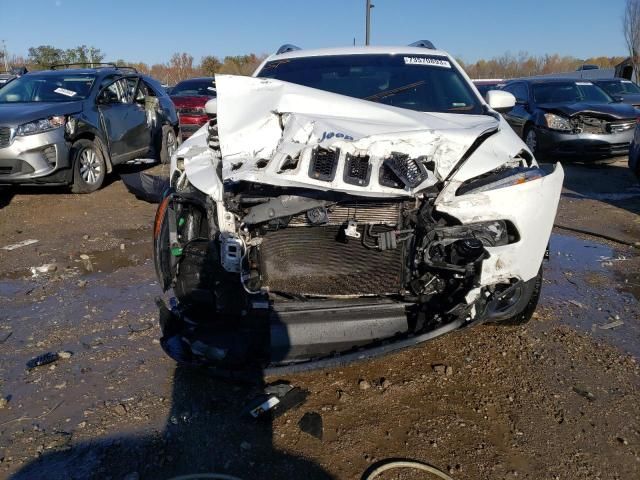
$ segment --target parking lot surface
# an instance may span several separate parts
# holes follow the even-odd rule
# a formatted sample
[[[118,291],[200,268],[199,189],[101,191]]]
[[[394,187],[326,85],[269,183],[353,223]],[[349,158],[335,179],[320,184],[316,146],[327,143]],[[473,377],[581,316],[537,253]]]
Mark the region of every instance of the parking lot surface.
[[[628,479],[640,477],[640,250],[632,245],[640,240],[640,187],[622,160],[605,166],[564,165],[568,174],[550,247],[541,303],[532,321],[526,327],[479,326],[380,359],[286,378],[289,382],[311,392],[304,403],[272,421],[251,419],[244,410],[259,387],[214,379],[205,372],[177,366],[161,352],[154,298],[161,295],[151,260],[151,226],[156,206],[135,199],[117,179],[95,194],[78,196],[56,189],[0,189],[0,396],[0,478],[61,478],[162,479],[185,473],[220,472],[247,478],[357,478],[378,461],[391,457],[415,458],[440,467],[456,479]],[[306,412],[317,412],[322,418],[322,439],[301,432],[298,422]],[[71,352],[71,357],[28,370],[25,363],[46,352]],[[38,241],[9,251],[1,248],[27,240]]]

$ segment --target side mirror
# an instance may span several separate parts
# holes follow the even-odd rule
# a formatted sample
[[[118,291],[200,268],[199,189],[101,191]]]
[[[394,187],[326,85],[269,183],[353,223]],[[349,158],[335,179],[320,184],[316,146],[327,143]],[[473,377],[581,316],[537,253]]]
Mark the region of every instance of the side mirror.
[[[615,103],[620,103],[624,102],[624,97],[617,95],[612,96],[612,97]]]
[[[214,98],[206,102],[205,107],[205,111],[208,116],[211,117],[215,116],[217,113],[217,100],[218,99]]]
[[[491,90],[486,93],[485,99],[490,108],[499,112],[506,112],[513,109],[516,104],[516,99],[514,95],[510,93],[505,91],[495,90]]]

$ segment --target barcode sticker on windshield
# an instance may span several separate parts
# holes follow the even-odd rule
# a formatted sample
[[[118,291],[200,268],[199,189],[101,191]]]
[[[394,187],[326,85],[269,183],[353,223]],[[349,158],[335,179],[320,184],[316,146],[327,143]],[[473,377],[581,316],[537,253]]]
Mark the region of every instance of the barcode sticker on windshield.
[[[625,83],[633,83],[632,81],[628,80],[623,80],[620,82]]]
[[[590,82],[589,82],[576,82],[576,85],[583,86],[590,86],[594,84]]]
[[[212,91],[216,91],[216,88],[210,86],[208,87],[207,88],[207,89]]]
[[[64,88],[58,87],[60,88],[57,88],[53,91],[56,93],[70,97],[71,97],[75,96],[77,92],[73,91]]]
[[[431,58],[419,57],[408,57],[404,56],[404,61],[406,65],[414,65],[435,66],[445,68],[451,68],[450,62],[444,59]]]

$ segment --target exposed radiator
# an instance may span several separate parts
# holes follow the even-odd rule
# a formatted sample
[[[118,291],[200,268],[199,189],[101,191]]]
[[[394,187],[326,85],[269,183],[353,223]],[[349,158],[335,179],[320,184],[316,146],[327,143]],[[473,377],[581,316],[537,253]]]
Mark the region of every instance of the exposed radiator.
[[[403,262],[402,248],[382,252],[368,249],[357,239],[349,239],[348,244],[337,241],[341,228],[332,225],[328,226],[288,228],[266,234],[260,247],[263,279],[263,284],[274,291],[303,295],[352,295],[395,294],[401,290]],[[358,229],[363,234],[363,226]]]

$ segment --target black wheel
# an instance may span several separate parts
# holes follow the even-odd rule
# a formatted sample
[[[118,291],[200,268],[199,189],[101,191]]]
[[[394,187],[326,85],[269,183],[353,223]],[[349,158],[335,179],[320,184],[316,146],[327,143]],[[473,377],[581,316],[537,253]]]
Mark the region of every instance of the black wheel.
[[[162,164],[169,164],[171,157],[176,150],[178,145],[177,137],[174,130],[171,126],[163,126],[162,130],[161,147],[160,145],[159,159]]]
[[[528,323],[531,319],[537,307],[540,297],[543,275],[541,266],[538,274],[532,279],[524,283],[514,290],[511,294],[504,298],[488,312],[489,318],[489,323],[503,325],[522,325]],[[511,312],[520,312],[514,314]]]
[[[71,154],[73,169],[73,175],[72,192],[77,193],[90,193],[99,189],[102,185],[106,176],[106,164],[102,152],[92,140],[82,139],[77,141],[72,145]]]
[[[534,125],[530,125],[525,128],[523,135],[523,139],[525,143],[531,152],[535,155],[539,154],[538,141],[538,137],[536,129]]]

